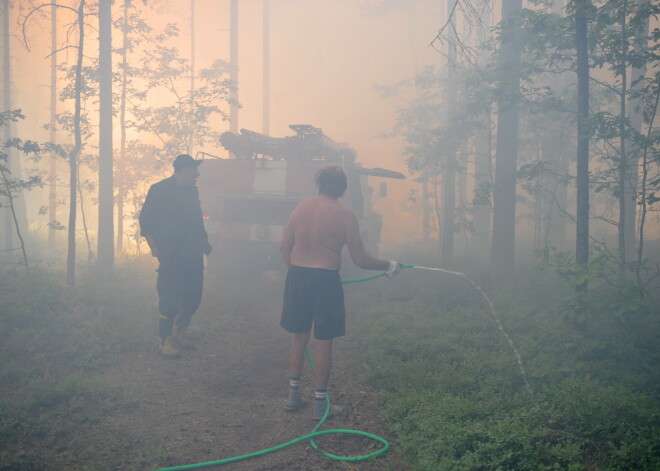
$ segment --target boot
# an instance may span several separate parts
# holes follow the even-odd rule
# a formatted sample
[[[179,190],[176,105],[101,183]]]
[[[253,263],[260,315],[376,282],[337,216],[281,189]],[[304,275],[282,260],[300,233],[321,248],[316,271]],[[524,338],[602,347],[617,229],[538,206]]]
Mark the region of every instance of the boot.
[[[175,348],[172,342],[172,337],[168,337],[160,340],[159,347],[159,353],[166,358],[171,359],[177,359],[181,357],[180,351]]]
[[[188,336],[187,327],[179,327],[175,325],[173,332],[173,339],[177,346],[184,349],[189,350],[195,350],[196,348],[194,344]]]

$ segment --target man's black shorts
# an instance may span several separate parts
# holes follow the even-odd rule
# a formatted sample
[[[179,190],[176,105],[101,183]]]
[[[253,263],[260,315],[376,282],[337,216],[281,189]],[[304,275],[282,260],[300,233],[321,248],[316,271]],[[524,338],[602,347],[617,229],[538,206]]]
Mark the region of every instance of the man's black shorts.
[[[286,330],[292,333],[304,333],[310,331],[313,322],[315,339],[326,340],[345,335],[345,310],[343,289],[341,280],[338,270],[292,266],[288,272],[285,285],[283,309],[280,325]]]

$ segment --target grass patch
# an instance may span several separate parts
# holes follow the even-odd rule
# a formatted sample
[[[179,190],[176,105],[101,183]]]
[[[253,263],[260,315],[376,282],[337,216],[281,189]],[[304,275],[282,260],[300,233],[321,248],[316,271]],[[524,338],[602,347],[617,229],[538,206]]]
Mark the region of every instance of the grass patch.
[[[399,450],[414,470],[429,470],[612,469],[654,470],[660,467],[660,445],[657,384],[658,380],[658,312],[647,312],[622,323],[614,316],[606,315],[588,322],[576,322],[560,310],[562,288],[531,279],[519,281],[514,288],[498,290],[493,297],[498,315],[523,357],[534,395],[527,393],[512,352],[477,293],[463,280],[410,272],[397,279],[396,289],[386,282],[364,287],[364,311],[355,316],[358,335],[364,347],[368,382],[379,390],[383,416],[399,438]]]

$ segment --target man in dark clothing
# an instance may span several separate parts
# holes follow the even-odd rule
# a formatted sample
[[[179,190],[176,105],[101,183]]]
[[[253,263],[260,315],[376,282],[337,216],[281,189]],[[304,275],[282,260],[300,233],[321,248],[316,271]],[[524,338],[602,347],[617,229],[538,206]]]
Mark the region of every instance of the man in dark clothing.
[[[202,161],[193,159],[190,155],[181,154],[174,161],[174,175],[151,186],[139,216],[141,235],[145,237],[153,255],[159,259],[157,283],[160,316],[159,329],[160,338],[159,352],[167,358],[180,358],[180,352],[178,348],[191,349],[195,348],[188,337],[187,328],[201,301],[203,282],[203,254],[209,255],[212,249],[204,226],[196,180],[199,175],[198,167]]]

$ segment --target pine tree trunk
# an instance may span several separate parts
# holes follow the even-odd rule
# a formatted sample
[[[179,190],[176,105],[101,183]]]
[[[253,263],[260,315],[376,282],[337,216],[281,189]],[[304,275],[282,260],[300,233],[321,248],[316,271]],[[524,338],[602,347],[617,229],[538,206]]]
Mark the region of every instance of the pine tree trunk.
[[[568,193],[568,187],[565,181],[565,176],[568,172],[568,166],[567,159],[564,152],[564,143],[563,139],[564,131],[564,122],[560,123],[560,135],[558,141],[553,141],[547,144],[547,150],[552,156],[554,174],[549,177],[551,188],[551,195],[549,203],[548,216],[544,245],[552,245],[556,247],[564,247],[566,243],[566,219],[562,211],[566,211],[567,207]]]
[[[500,71],[502,83],[502,95],[498,102],[495,180],[493,195],[494,210],[493,221],[493,234],[491,256],[491,269],[493,273],[512,272],[514,268],[516,212],[516,183],[519,116],[519,98],[521,49],[519,43],[520,22],[518,17],[522,7],[522,0],[502,0],[502,21],[503,25],[500,50]]]
[[[626,200],[629,195],[629,188],[627,184],[629,172],[628,167],[625,131],[626,133],[626,127],[623,121],[626,117],[627,87],[628,80],[627,75],[627,38],[626,31],[627,9],[627,0],[623,0],[621,6],[621,63],[619,64],[621,72],[620,76],[621,84],[619,99],[620,110],[619,115],[619,137],[620,141],[618,175],[618,196],[619,210],[618,233],[619,267],[619,272],[620,276],[625,276],[627,242],[625,237],[626,233],[625,229],[628,216],[626,212],[627,207]]]
[[[122,53],[122,78],[120,102],[120,151],[117,172],[117,251],[120,255],[123,251],[124,229],[124,205],[126,197],[125,192],[126,150],[126,111],[127,89],[128,76],[127,69],[127,51],[129,46],[128,35],[128,8],[130,0],[124,0],[123,9],[123,30]]]
[[[53,5],[51,12],[51,52],[50,110],[49,139],[54,144],[56,140],[57,93],[57,6]],[[57,161],[58,155],[54,152],[50,155],[49,162],[49,208],[48,212],[49,216],[48,243],[50,249],[55,250],[57,241]]]
[[[422,231],[423,239],[424,243],[428,243],[430,239],[430,234],[431,230],[430,225],[430,213],[431,211],[429,201],[429,186],[428,181],[425,176],[422,185]]]
[[[587,0],[575,0],[576,9],[575,20],[577,67],[577,86],[578,90],[577,107],[577,134],[578,138],[577,147],[577,195],[576,262],[580,265],[587,265],[589,258],[589,126],[588,122],[589,116],[589,78],[587,10],[589,6]],[[587,285],[580,285],[577,290],[585,290]]]
[[[77,18],[79,34],[75,80],[75,93],[74,116],[73,124],[74,126],[74,146],[69,155],[70,176],[69,181],[69,215],[67,249],[67,265],[66,280],[69,285],[75,285],[76,241],[76,214],[78,159],[82,147],[81,124],[81,100],[82,78],[82,66],[84,50],[84,12],[85,0],[81,0],[79,5]]]
[[[536,176],[534,183],[534,213],[533,217],[534,221],[534,229],[533,248],[537,249],[543,245],[544,237],[544,222],[547,220],[545,212],[545,197],[543,189],[544,183],[544,172],[542,172]],[[537,146],[537,161],[543,161],[544,157],[540,142]]]
[[[113,153],[112,130],[113,123],[112,96],[112,44],[111,37],[112,23],[111,0],[99,0],[99,90],[100,106],[99,127],[99,206],[98,229],[98,266],[104,269],[111,269],[114,263],[114,222],[113,199],[114,195],[113,176]]]
[[[492,186],[491,165],[491,145],[492,137],[491,120],[489,115],[486,128],[478,131],[475,137],[475,143],[474,188],[478,189],[486,185]],[[474,206],[473,227],[474,231],[472,236],[473,240],[472,246],[474,251],[475,258],[484,260],[488,260],[489,256],[491,226],[490,221],[490,208],[485,205]]]
[[[3,109],[7,111],[11,110],[11,84],[10,65],[11,53],[10,48],[9,17],[10,11],[9,4],[9,0],[3,0],[2,8],[3,14]],[[2,204],[4,208],[4,235],[5,249],[11,252],[14,248],[14,227],[12,213],[6,208],[10,208],[8,195],[7,201]],[[12,138],[12,125],[10,120],[4,127],[4,140],[6,141]],[[12,152],[10,148],[6,149],[7,158],[7,166],[11,171],[12,157]]]
[[[456,142],[450,138],[445,147],[446,159],[443,166],[442,189],[442,219],[440,227],[440,261],[445,266],[452,266],[454,257],[455,210],[456,200]],[[447,82],[445,92],[446,112],[445,119],[446,127],[448,130],[456,115],[457,102],[456,67],[457,52],[456,47],[456,31],[454,19],[449,17],[454,10],[454,5],[457,0],[447,0],[446,8],[447,20],[451,23],[446,68],[447,66]]]
[[[466,259],[471,253],[471,246],[468,234],[467,226],[462,223],[466,220],[467,197],[467,193],[468,189],[466,172],[462,172],[457,165],[457,176],[456,174],[458,189],[458,208],[454,215],[460,217],[461,224],[458,227],[455,222],[456,234],[458,231],[459,227],[462,228],[463,240],[463,245],[462,256]],[[469,143],[466,141],[462,143],[460,152],[458,162],[463,162],[467,164],[469,160],[468,155],[468,147]]]
[[[476,131],[474,141],[474,179],[473,183],[474,189],[479,189],[487,185],[491,188],[493,187],[492,168],[492,112],[490,106],[483,122],[484,128]],[[474,214],[472,220],[473,229],[472,236],[472,253],[476,260],[488,260],[490,256],[491,232],[491,208],[485,205],[473,206]],[[492,29],[493,16],[491,9],[486,9],[480,17],[481,24],[475,36],[473,47],[477,48],[489,38],[488,32]]]

